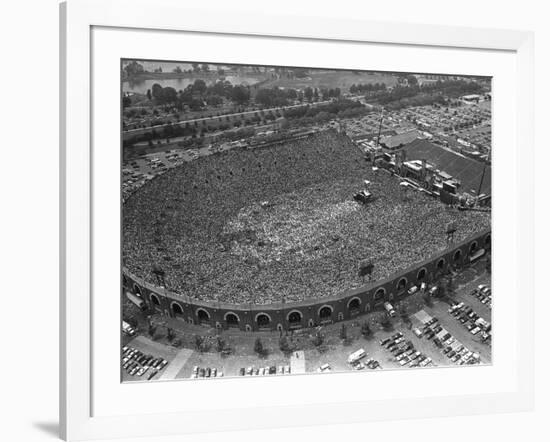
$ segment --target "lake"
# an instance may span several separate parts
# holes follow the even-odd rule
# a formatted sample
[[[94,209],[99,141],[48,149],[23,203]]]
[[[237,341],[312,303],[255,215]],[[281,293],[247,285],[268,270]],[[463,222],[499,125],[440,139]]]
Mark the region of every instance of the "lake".
[[[131,92],[143,94],[146,94],[147,90],[152,88],[155,83],[159,84],[163,87],[173,87],[177,91],[185,89],[190,84],[194,82],[196,78],[174,78],[170,79],[147,79],[139,81],[123,81],[122,87],[124,92]],[[260,81],[258,78],[236,75],[229,75],[225,77],[225,79],[235,85],[241,84],[250,85],[254,84]],[[218,80],[218,76],[210,79],[205,79],[206,84],[212,84],[213,82]]]

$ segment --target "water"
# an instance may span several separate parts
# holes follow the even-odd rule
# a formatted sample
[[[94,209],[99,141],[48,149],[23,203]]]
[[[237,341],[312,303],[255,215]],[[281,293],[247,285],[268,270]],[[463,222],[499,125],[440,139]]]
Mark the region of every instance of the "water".
[[[163,87],[173,87],[177,91],[185,89],[188,85],[193,83],[196,78],[174,78],[170,79],[149,79],[138,81],[124,81],[122,86],[123,88],[123,92],[131,92],[144,94],[156,83],[160,84]],[[225,77],[225,79],[235,85],[240,84],[251,85],[260,81],[259,79],[247,76],[233,75],[229,75]],[[207,84],[211,84],[219,79],[217,76],[204,80]]]

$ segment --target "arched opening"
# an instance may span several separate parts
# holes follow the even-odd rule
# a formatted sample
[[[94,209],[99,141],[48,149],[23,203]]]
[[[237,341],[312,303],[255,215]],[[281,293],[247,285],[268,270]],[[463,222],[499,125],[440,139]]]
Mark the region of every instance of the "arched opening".
[[[288,315],[288,321],[290,324],[291,325],[296,325],[301,323],[302,319],[302,314],[298,311],[297,310],[290,312]]]
[[[160,301],[157,295],[153,293],[150,296],[151,301],[153,305],[158,306],[160,306]]]
[[[261,313],[256,316],[256,322],[260,328],[267,327],[268,327],[271,321],[270,316],[264,313]]]
[[[202,309],[198,309],[197,311],[197,315],[198,321],[200,324],[207,323],[209,323],[210,319],[210,315],[209,314],[206,310]]]
[[[478,244],[477,241],[475,241],[470,244],[469,253],[470,251],[470,255],[471,254],[475,253],[478,248]]]
[[[229,312],[227,313],[226,313],[224,318],[228,327],[238,327],[239,323],[239,318],[235,313]]]
[[[405,289],[406,288],[407,280],[405,277],[403,277],[399,279],[397,286],[397,290],[400,291]]]
[[[437,263],[437,269],[439,270],[443,270],[445,263],[445,261],[442,257]]]
[[[177,302],[172,302],[171,305],[172,312],[174,316],[183,315],[183,309],[180,304],[176,303]]]
[[[460,249],[459,249],[455,251],[453,256],[453,260],[456,262],[457,261],[461,258],[462,253]]]
[[[426,276],[426,268],[423,268],[419,270],[417,274],[417,280],[420,281],[424,280]]]
[[[361,300],[359,298],[355,297],[348,302],[348,309],[351,314],[354,314],[359,313],[361,304]]]
[[[320,308],[318,314],[320,319],[323,320],[331,319],[332,313],[332,309],[331,307],[327,305]]]
[[[140,287],[138,285],[134,284],[133,289],[135,294],[141,297],[142,295],[142,293]]]
[[[381,300],[384,298],[386,291],[384,288],[380,288],[375,292],[374,296],[374,300],[377,301]]]
[[[484,242],[485,243],[485,247],[488,248],[491,246],[491,234],[487,234],[489,235],[486,235]]]

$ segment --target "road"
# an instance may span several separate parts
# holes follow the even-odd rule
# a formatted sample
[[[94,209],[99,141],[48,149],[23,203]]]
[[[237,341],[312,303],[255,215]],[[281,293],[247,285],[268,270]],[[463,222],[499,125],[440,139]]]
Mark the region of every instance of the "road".
[[[205,117],[181,121],[174,123],[167,123],[144,128],[130,129],[122,132],[126,135],[131,135],[145,133],[152,130],[172,125],[178,125],[193,124],[196,122],[208,121],[215,120],[219,118],[234,117],[253,114],[261,112],[268,113],[272,111],[283,110],[302,107],[309,105],[316,106],[330,103],[332,101],[328,100],[329,101],[324,101],[279,107],[260,110],[254,110],[216,116]]]

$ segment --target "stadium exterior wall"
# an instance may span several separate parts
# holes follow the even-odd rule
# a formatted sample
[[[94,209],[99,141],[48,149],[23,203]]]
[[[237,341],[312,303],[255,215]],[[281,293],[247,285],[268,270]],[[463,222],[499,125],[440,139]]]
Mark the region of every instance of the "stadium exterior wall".
[[[340,295],[289,303],[276,303],[263,305],[245,304],[238,305],[219,302],[209,302],[196,300],[186,296],[174,293],[146,282],[123,269],[123,289],[140,296],[151,311],[179,319],[186,322],[224,329],[233,327],[246,331],[273,330],[289,330],[310,327],[350,319],[375,310],[382,310],[384,302],[398,302],[407,297],[409,288],[422,282],[431,283],[435,281],[448,270],[450,266],[459,268],[468,265],[473,254],[480,249],[491,250],[491,229],[486,229],[426,260],[394,274],[384,280],[374,281],[355,289],[349,290]]]

